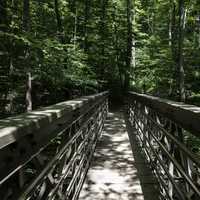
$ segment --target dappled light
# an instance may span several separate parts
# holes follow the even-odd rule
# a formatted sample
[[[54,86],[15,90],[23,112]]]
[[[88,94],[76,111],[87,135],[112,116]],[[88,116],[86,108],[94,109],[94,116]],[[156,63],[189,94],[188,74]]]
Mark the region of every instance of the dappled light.
[[[76,112],[76,109],[79,109],[85,106],[90,102],[93,102],[95,99],[98,100],[98,95],[94,95],[92,96],[84,97],[70,101],[67,101],[63,102],[47,107],[19,115],[3,119],[0,120],[0,132],[1,132],[0,136],[1,142],[0,140],[0,145],[1,149],[2,147],[7,145],[26,135],[37,132],[39,129],[43,128],[57,120],[65,116],[65,118],[66,122],[71,120],[72,119],[73,111]],[[24,129],[29,129],[25,133]]]
[[[117,113],[109,113],[108,117],[105,123],[103,132],[99,142],[98,142],[96,151],[94,155],[93,160],[81,192],[79,200],[91,200],[95,199],[102,200],[126,200],[130,199],[139,200],[157,200],[159,195],[158,187],[156,179],[154,178],[150,169],[146,166],[146,162],[142,156],[141,150],[134,142],[132,148],[130,144],[125,122],[122,112]],[[130,133],[128,134],[135,134],[129,129]]]
[[[194,111],[193,106],[168,101],[164,99],[154,100],[152,96],[129,92],[124,105],[120,108],[113,106],[108,114],[108,92],[103,92],[96,95],[81,98],[57,104],[21,115],[0,120],[0,146],[1,150],[0,183],[0,192],[5,200],[20,194],[21,199],[35,199],[40,196],[44,199],[63,199],[98,200],[154,200],[177,199],[184,199],[188,195],[195,200],[200,196],[198,185],[199,177],[196,175],[199,169],[198,151],[197,146],[189,147],[192,143],[185,137],[194,137],[199,131],[199,114]],[[22,183],[15,180],[20,180],[24,177]]]
[[[21,0],[0,0],[0,200],[78,200],[80,194],[80,200],[200,200],[200,59],[200,0],[158,0]]]
[[[74,197],[78,195],[86,174],[88,170],[90,161],[94,151],[96,142],[101,131],[107,114],[108,106],[107,100],[108,92],[103,92],[98,94],[64,102],[24,114],[8,118],[4,120],[0,120],[0,147],[1,151],[0,162],[0,195],[4,200],[15,199],[66,199],[66,196]]]

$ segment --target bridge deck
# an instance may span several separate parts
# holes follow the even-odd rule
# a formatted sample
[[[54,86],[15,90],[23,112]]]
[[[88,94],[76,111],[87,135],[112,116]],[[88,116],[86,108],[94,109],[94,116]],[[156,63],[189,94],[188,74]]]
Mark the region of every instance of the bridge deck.
[[[117,112],[113,113],[109,113],[108,117],[105,123],[105,127],[100,140],[97,145],[97,147],[91,166],[89,170],[79,198],[79,200],[126,200],[130,199],[139,200],[155,200],[159,199],[159,193],[158,186],[157,182],[150,169],[145,161],[140,148],[137,143],[136,139],[128,124],[126,125],[122,112]],[[130,137],[131,145],[129,139]]]

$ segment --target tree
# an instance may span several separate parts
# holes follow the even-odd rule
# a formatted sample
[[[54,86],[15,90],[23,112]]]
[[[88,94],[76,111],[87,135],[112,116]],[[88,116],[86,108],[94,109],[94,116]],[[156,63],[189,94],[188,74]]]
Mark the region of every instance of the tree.
[[[59,10],[58,0],[54,0],[55,14],[56,15],[57,27],[58,37],[62,44],[63,43],[64,43],[63,33],[63,29]]]
[[[178,1],[179,25],[178,23],[179,27],[178,48],[178,64],[177,62],[178,67],[177,72],[178,70],[178,85],[179,89],[180,101],[185,101],[186,96],[185,93],[185,80],[184,63],[183,53],[184,37],[185,28],[186,18],[186,11],[185,7],[184,0],[180,0]]]
[[[126,62],[127,68],[125,73],[125,77],[124,88],[126,92],[129,89],[130,85],[130,76],[132,69],[135,65],[135,42],[134,40],[132,27],[133,25],[133,12],[134,14],[133,7],[133,2],[131,0],[127,0],[127,55]]]
[[[85,9],[84,24],[84,50],[86,54],[88,50],[88,24],[90,13],[90,7],[91,1],[89,0],[85,0]]]
[[[119,1],[97,0],[73,0],[35,1],[25,0],[21,1],[17,0],[8,1],[2,0],[0,4],[0,66],[1,73],[0,85],[0,100],[2,116],[15,114],[31,110],[44,105],[52,104],[73,96],[73,91],[78,90],[80,95],[87,92],[87,84],[91,81],[94,88],[109,89],[115,94],[119,94],[130,89],[142,92],[145,87],[145,92],[163,97],[185,101],[193,101],[199,98],[200,71],[199,66],[200,60],[199,56],[200,32],[199,14],[200,6],[199,1],[195,0],[189,1],[178,0],[160,1],[151,0],[147,1],[133,0]],[[27,103],[24,103],[25,98]]]
[[[27,86],[26,93],[26,108],[28,112],[32,110],[32,99],[31,95],[32,85],[32,78],[30,70],[30,66],[27,66],[28,70],[27,68],[27,83],[26,88]],[[24,0],[23,3],[23,28],[24,32],[28,33],[30,29],[30,0]],[[25,60],[27,61],[29,56],[29,52],[27,48],[25,51]],[[28,65],[28,62],[27,63]]]

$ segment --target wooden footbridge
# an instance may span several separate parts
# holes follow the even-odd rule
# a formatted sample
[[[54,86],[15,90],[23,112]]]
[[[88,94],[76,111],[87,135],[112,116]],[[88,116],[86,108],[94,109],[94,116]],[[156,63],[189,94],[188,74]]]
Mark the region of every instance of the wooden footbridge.
[[[200,200],[200,164],[199,153],[200,135],[200,108],[133,92],[129,92],[121,109],[108,112],[108,91],[98,94],[64,102],[14,117],[0,120],[0,200],[7,200],[130,200]]]

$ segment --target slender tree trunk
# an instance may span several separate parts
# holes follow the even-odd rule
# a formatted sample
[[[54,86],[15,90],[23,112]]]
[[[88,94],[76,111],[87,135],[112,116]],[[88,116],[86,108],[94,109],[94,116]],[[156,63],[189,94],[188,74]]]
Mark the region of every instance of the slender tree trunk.
[[[106,30],[106,11],[108,0],[102,0],[101,3],[102,1],[101,10],[101,14],[102,12],[100,23],[101,23],[100,26],[100,30],[101,46],[101,63],[100,61],[101,65],[100,74],[101,78],[104,78],[105,61],[105,46]]]
[[[168,38],[169,36],[168,40],[169,38],[169,42],[168,45],[169,43],[169,48],[172,48],[172,17],[173,13],[172,12],[174,11],[170,10],[169,15],[169,19],[168,32]]]
[[[135,71],[136,63],[136,50],[135,43],[136,45],[135,41],[136,42],[135,38],[134,29],[132,31],[132,44],[131,59],[131,68],[130,70],[133,81],[134,80],[136,79],[134,69]],[[133,12],[132,10],[133,14],[133,18],[132,16],[133,20],[133,28],[135,24],[135,7],[134,9],[135,5],[133,0],[133,10],[132,8]]]
[[[122,71],[121,67],[119,63],[119,40],[118,25],[117,14],[116,10],[117,10],[116,6],[114,6],[114,12],[113,17],[114,29],[113,36],[114,34],[113,39],[114,37],[113,45],[115,49],[115,55],[114,55],[115,57],[114,62],[115,60],[114,65],[117,72],[118,70],[118,77],[120,85],[120,92],[121,92],[123,88]]]
[[[87,54],[88,48],[88,23],[90,12],[90,6],[91,0],[85,0],[85,11],[84,26],[84,50]]]
[[[73,35],[72,39],[73,38],[73,40],[72,40],[74,45],[74,49],[76,48],[77,32],[77,16],[78,12],[77,5],[77,0],[70,0],[69,3],[69,8],[73,15],[73,21],[74,21],[72,33]]]
[[[77,17],[78,13],[76,12],[78,12],[77,8],[75,8],[75,12],[74,21],[74,33],[73,37],[74,47],[74,51],[76,49],[77,35]]]
[[[186,19],[186,11],[184,3],[184,0],[179,0],[178,8],[179,10],[179,30],[178,47],[178,70],[177,68],[178,74],[178,79],[179,95],[180,101],[182,101],[184,102],[186,97],[185,92],[185,80],[184,63],[183,51],[184,43],[184,34]]]
[[[31,111],[32,109],[32,98],[31,94],[32,86],[32,79],[31,74],[30,70],[31,71],[29,66],[27,66],[27,72],[26,89],[27,87],[26,92],[26,108],[27,112]],[[25,32],[29,32],[30,30],[30,0],[24,0],[23,9],[23,29]],[[29,52],[27,48],[25,51],[26,51],[25,56],[25,60],[27,61],[29,56]],[[28,62],[25,63],[28,65]]]
[[[27,87],[26,96],[27,108],[27,112],[28,112],[32,110],[32,94],[31,96],[32,90],[32,79],[31,72],[27,72]]]
[[[132,8],[131,0],[127,0],[127,50],[126,63],[125,80],[124,85],[124,89],[126,92],[129,88],[130,82],[130,72],[131,58],[132,42],[132,16],[131,12]]]
[[[54,0],[54,5],[56,18],[57,24],[57,29],[58,37],[61,43],[64,43],[63,30],[62,23],[60,15],[59,8],[58,0]]]
[[[9,88],[7,84],[6,85],[7,79],[7,75],[6,77],[8,65],[6,61],[8,59],[4,59],[4,63],[3,60],[1,61],[0,70],[0,111],[4,114],[5,112],[6,102],[9,90]],[[1,0],[0,3],[0,31],[6,32],[8,27],[7,14],[7,0]]]
[[[130,85],[130,75],[132,72],[132,68],[134,67],[135,63],[135,41],[133,36],[133,32],[132,28],[133,24],[133,4],[132,0],[127,0],[127,51],[126,64],[125,79],[124,86],[124,90],[127,91],[129,89]]]
[[[175,29],[176,25],[176,6],[174,0],[171,0],[170,3],[169,21],[169,47],[171,48],[172,58],[175,62],[176,58],[176,50],[175,46],[176,36],[176,27]]]
[[[169,49],[171,50],[172,66],[172,78],[170,82],[169,96],[172,96],[174,92],[177,88],[174,88],[175,83],[176,79],[176,73],[174,69],[174,67],[176,64],[177,60],[176,43],[176,5],[174,1],[175,0],[171,0],[170,3],[169,20]]]

